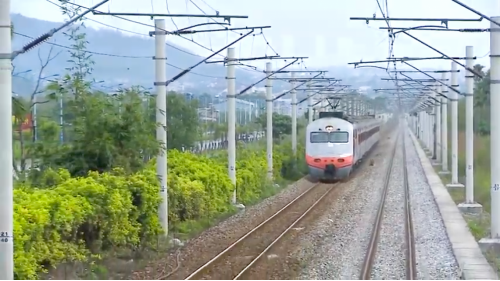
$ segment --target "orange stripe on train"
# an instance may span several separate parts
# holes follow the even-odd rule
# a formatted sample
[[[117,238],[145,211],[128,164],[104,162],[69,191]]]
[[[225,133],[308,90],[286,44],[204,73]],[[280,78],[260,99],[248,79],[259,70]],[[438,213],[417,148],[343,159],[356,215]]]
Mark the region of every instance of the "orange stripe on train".
[[[313,157],[306,154],[305,157],[306,163],[310,166],[321,169],[325,169],[327,164],[332,164],[337,168],[342,168],[347,166],[351,166],[353,163],[353,155],[351,155],[343,157]]]

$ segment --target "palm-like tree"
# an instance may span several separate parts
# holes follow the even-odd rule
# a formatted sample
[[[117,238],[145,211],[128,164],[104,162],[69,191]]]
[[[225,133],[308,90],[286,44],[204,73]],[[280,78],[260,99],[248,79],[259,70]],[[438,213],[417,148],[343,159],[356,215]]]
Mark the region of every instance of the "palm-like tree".
[[[478,64],[477,64],[473,66],[473,70],[478,73],[482,75],[484,78],[485,73],[484,72],[484,68],[485,66]],[[476,83],[481,81],[482,79],[482,78],[475,76],[474,77],[474,82],[476,82]]]

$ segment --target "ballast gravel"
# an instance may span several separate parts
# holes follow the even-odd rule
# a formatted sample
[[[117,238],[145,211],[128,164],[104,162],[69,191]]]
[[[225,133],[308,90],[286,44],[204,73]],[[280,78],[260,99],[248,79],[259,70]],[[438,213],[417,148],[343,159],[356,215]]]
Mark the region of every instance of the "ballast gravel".
[[[415,147],[407,131],[406,144],[408,175],[415,239],[417,267],[417,275],[418,279],[427,280],[456,280],[460,279],[460,269],[454,256],[451,244],[447,235],[446,229],[437,205],[434,199],[432,191],[426,179],[425,174]]]
[[[400,136],[394,158],[386,198],[379,235],[379,239],[371,274],[371,279],[377,280],[386,279],[397,280],[406,279],[406,252],[404,204],[404,190],[402,142],[402,137]]]
[[[369,241],[375,218],[389,158],[395,139],[395,134],[384,135],[378,146],[369,157],[369,161],[373,160],[373,166],[367,166],[354,178],[345,187],[344,193],[335,201],[331,203],[331,208],[306,229],[301,237],[301,247],[293,253],[294,257],[302,266],[302,270],[289,278],[312,279],[360,279],[360,269],[363,263],[365,251]]]
[[[359,279],[377,210],[388,164],[396,136],[393,134],[390,141],[383,142],[370,158],[374,159],[375,165],[352,180],[352,184],[346,187],[346,193],[333,203],[331,208],[300,236],[302,246],[297,249],[289,259],[297,260],[302,268],[290,278],[311,279]],[[431,190],[427,182],[415,148],[405,129],[406,139],[407,166],[409,178],[411,205],[414,228],[418,279],[455,280],[460,279],[460,272],[438,209]],[[406,279],[405,255],[406,247],[404,236],[404,223],[402,151],[401,141],[396,155],[387,198],[377,254],[372,271],[372,279]]]

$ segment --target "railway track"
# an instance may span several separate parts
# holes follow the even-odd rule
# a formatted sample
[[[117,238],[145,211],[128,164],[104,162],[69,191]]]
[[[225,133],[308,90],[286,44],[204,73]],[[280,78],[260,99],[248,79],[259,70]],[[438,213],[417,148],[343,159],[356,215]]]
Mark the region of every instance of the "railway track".
[[[280,241],[312,210],[329,194],[334,190],[339,183],[329,184],[318,183],[305,191],[292,201],[279,210],[272,216],[267,219],[230,245],[224,250],[189,275],[185,280],[200,279],[216,280],[239,279],[246,278],[250,275],[250,269],[263,259],[272,247]]]
[[[380,233],[383,222],[383,217],[385,205],[391,179],[391,175],[395,168],[403,168],[403,177],[404,177],[402,186],[404,193],[404,218],[405,242],[406,248],[405,252],[406,266],[406,276],[407,280],[417,280],[414,236],[412,215],[411,212],[408,177],[406,157],[405,140],[406,131],[400,128],[392,153],[392,156],[385,177],[385,181],[379,206],[377,212],[375,223],[373,228],[361,273],[360,279],[364,280],[368,280],[372,278],[372,272],[373,266],[377,257],[377,251]],[[402,153],[403,163],[402,167],[393,167],[394,160],[398,147],[402,147]],[[401,141],[401,146],[399,145],[399,141]]]

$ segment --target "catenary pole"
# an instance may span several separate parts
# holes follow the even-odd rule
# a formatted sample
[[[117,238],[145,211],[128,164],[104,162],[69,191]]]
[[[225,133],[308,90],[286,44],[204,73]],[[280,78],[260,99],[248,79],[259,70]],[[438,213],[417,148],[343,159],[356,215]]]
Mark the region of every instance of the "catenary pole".
[[[435,111],[434,120],[436,128],[434,135],[433,135],[435,143],[436,144],[434,150],[434,156],[436,160],[436,164],[437,163],[441,164],[442,159],[441,158],[442,145],[441,141],[442,129],[442,96],[440,95],[435,95],[435,97],[439,102],[435,107]],[[438,93],[442,94],[445,88],[441,85],[437,86],[439,87]],[[443,76],[444,78],[444,73]]]
[[[228,125],[228,173],[234,189],[232,197],[232,203],[236,204],[237,197],[236,182],[236,104],[235,63],[236,65],[235,56],[235,48],[228,48],[227,53],[227,61],[228,59],[227,68],[227,103]]]
[[[491,22],[490,43],[490,63],[491,67],[490,74],[490,106],[491,110],[490,119],[490,124],[491,170],[491,234],[490,238],[500,238],[500,153],[500,70],[500,28],[495,24]],[[500,17],[495,17],[491,19],[496,22],[500,22]]]
[[[269,77],[266,82],[266,93],[267,115],[267,130],[266,134],[267,142],[267,176],[269,180],[272,180],[273,176],[273,123],[272,125],[273,117],[273,106],[272,83],[272,79]],[[270,75],[272,72],[272,65],[269,61],[266,65],[266,75]]]
[[[312,101],[311,84],[309,81],[307,84],[307,91],[308,109],[308,124],[312,123],[313,121],[313,112]]]
[[[419,125],[420,127],[420,140],[425,140],[425,112],[421,112],[420,115]]]
[[[292,89],[291,93],[292,113],[291,111],[292,119],[292,149],[294,156],[296,156],[297,150],[297,94],[295,89],[295,84],[293,81],[291,84]],[[292,81],[294,80],[295,76],[295,72],[291,72],[291,77]]]
[[[156,121],[158,125],[156,129],[156,136],[157,140],[162,146],[159,151],[157,157],[157,175],[160,182],[160,196],[162,200],[159,207],[159,216],[160,222],[166,237],[168,234],[168,203],[167,180],[167,151],[166,112],[167,108],[166,93],[166,44],[165,21],[164,19],[155,19],[155,77],[156,99]]]
[[[435,105],[431,106],[430,105],[430,109],[427,115],[427,141],[430,153],[431,153],[431,158],[434,158],[434,151],[435,146],[434,145],[434,138],[433,136],[435,128],[434,123],[434,119],[436,112],[436,106]],[[432,92],[431,96],[436,99],[436,94]],[[437,90],[438,86],[436,86]]]
[[[32,117],[33,142],[37,142],[38,140],[38,133],[37,114],[37,95],[36,92],[33,98]]]
[[[11,35],[10,0],[0,0],[0,101],[0,129],[2,132],[0,140],[0,178],[2,183],[0,187],[0,280],[13,280],[14,263],[13,262],[13,170],[12,165],[13,161],[12,148],[12,76],[11,72],[12,68],[11,61],[12,54]]]
[[[449,93],[451,108],[451,183],[446,186],[452,188],[456,188],[465,187],[460,183],[458,181],[458,94],[454,91],[450,91]],[[458,79],[456,71],[458,67],[456,62],[451,62],[451,69],[452,70],[451,77],[451,86],[458,90]]]
[[[441,128],[441,151],[442,169],[439,174],[449,174],[448,165],[448,99],[444,97],[441,97],[441,123],[442,121]],[[449,96],[450,90],[449,92],[447,88],[443,87],[443,91],[442,92],[445,96]],[[446,78],[446,73],[442,73],[442,78],[444,82]],[[451,85],[451,79],[450,81],[450,87]]]
[[[433,133],[435,129],[435,126],[433,121],[435,114],[435,106],[431,106],[431,108],[427,115],[428,127],[427,125],[428,137],[428,145],[431,157],[434,157],[434,148]]]
[[[59,140],[61,144],[64,142],[64,113],[63,104],[64,106],[63,97],[63,93],[60,93],[59,96],[59,123],[60,127]]]
[[[473,131],[473,89],[474,83],[473,79],[475,75],[466,69],[465,71],[466,89],[465,103],[466,111],[466,138],[465,136],[466,147],[466,203],[474,203],[474,179],[473,154],[474,156],[473,147],[473,140],[474,136]],[[473,50],[473,46],[466,46],[466,67],[472,69],[473,67],[473,57],[474,53]]]

